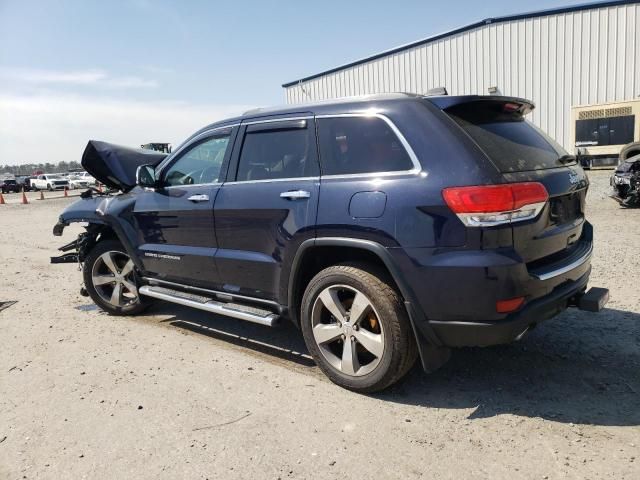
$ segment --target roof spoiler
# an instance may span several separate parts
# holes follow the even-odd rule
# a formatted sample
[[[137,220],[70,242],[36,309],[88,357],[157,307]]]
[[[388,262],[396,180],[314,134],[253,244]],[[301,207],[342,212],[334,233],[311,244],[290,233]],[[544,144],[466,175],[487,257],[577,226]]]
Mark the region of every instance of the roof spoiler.
[[[530,113],[535,107],[533,102],[524,98],[492,95],[468,95],[464,96],[448,96],[430,97],[426,99],[442,110],[446,110],[460,105],[467,104],[485,102],[502,103],[511,106],[513,112],[517,112],[523,115]]]

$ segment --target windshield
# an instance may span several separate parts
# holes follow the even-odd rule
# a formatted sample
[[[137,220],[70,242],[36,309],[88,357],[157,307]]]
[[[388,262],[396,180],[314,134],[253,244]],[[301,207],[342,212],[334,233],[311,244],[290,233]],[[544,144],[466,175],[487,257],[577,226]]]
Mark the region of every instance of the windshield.
[[[560,145],[531,123],[525,120],[523,115],[518,112],[506,111],[510,104],[498,101],[485,101],[458,105],[445,111],[475,142],[498,168],[503,173],[546,169],[564,166],[575,162]]]

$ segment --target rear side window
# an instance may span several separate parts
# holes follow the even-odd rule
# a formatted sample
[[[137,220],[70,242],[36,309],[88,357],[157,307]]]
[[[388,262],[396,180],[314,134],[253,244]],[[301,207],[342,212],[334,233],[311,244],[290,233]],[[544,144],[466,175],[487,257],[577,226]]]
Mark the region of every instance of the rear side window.
[[[310,128],[279,129],[275,128],[253,131],[248,130],[245,136],[240,156],[236,181],[250,181],[317,176],[319,172],[315,150],[315,139]]]
[[[475,142],[498,168],[502,173],[548,169],[567,165],[566,159],[559,160],[568,153],[551,138],[532,124],[524,119],[523,115],[517,112],[505,112],[505,102],[471,102],[444,110]]]
[[[403,171],[413,169],[413,164],[407,152],[397,136],[388,124],[382,119],[378,117],[353,117],[320,118],[317,122],[321,160],[322,175],[360,174],[365,173]]]

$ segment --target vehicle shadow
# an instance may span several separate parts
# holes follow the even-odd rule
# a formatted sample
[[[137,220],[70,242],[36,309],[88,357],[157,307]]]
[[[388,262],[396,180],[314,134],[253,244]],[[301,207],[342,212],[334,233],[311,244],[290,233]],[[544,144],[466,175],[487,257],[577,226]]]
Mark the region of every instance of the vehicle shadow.
[[[287,321],[282,321],[278,327],[272,328],[213,314],[198,311],[191,308],[163,303],[158,303],[158,307],[152,307],[154,313],[168,314],[172,317],[161,321],[175,327],[229,343],[247,350],[309,368],[315,367],[315,363],[307,350],[299,330]]]
[[[640,426],[640,314],[618,310],[607,309],[599,314],[576,311],[567,311],[555,319],[542,325],[521,341],[513,344],[488,348],[469,348],[455,351],[447,364],[431,375],[426,375],[418,368],[414,368],[405,381],[386,392],[376,395],[380,399],[399,403],[449,409],[474,408],[468,419],[487,418],[502,414],[510,414],[542,418],[558,422],[615,426]]]
[[[606,309],[598,314],[570,310],[533,331],[521,341],[510,345],[485,348],[455,349],[450,361],[438,371],[427,376],[417,364],[404,381],[384,392],[371,396],[382,401],[444,409],[474,409],[468,419],[487,418],[502,414],[511,414],[568,423],[619,426],[640,426],[640,314],[620,310]],[[282,360],[281,364],[316,370],[298,330],[287,322],[275,329],[162,303],[153,310],[173,316],[163,321],[173,326],[211,337],[272,358]]]

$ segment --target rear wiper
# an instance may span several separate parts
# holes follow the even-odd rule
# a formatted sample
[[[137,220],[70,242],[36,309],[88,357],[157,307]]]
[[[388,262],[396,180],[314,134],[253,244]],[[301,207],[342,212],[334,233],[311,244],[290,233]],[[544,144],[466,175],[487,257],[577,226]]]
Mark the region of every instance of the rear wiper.
[[[567,154],[558,158],[558,162],[564,164],[577,162],[577,158],[575,155]]]

